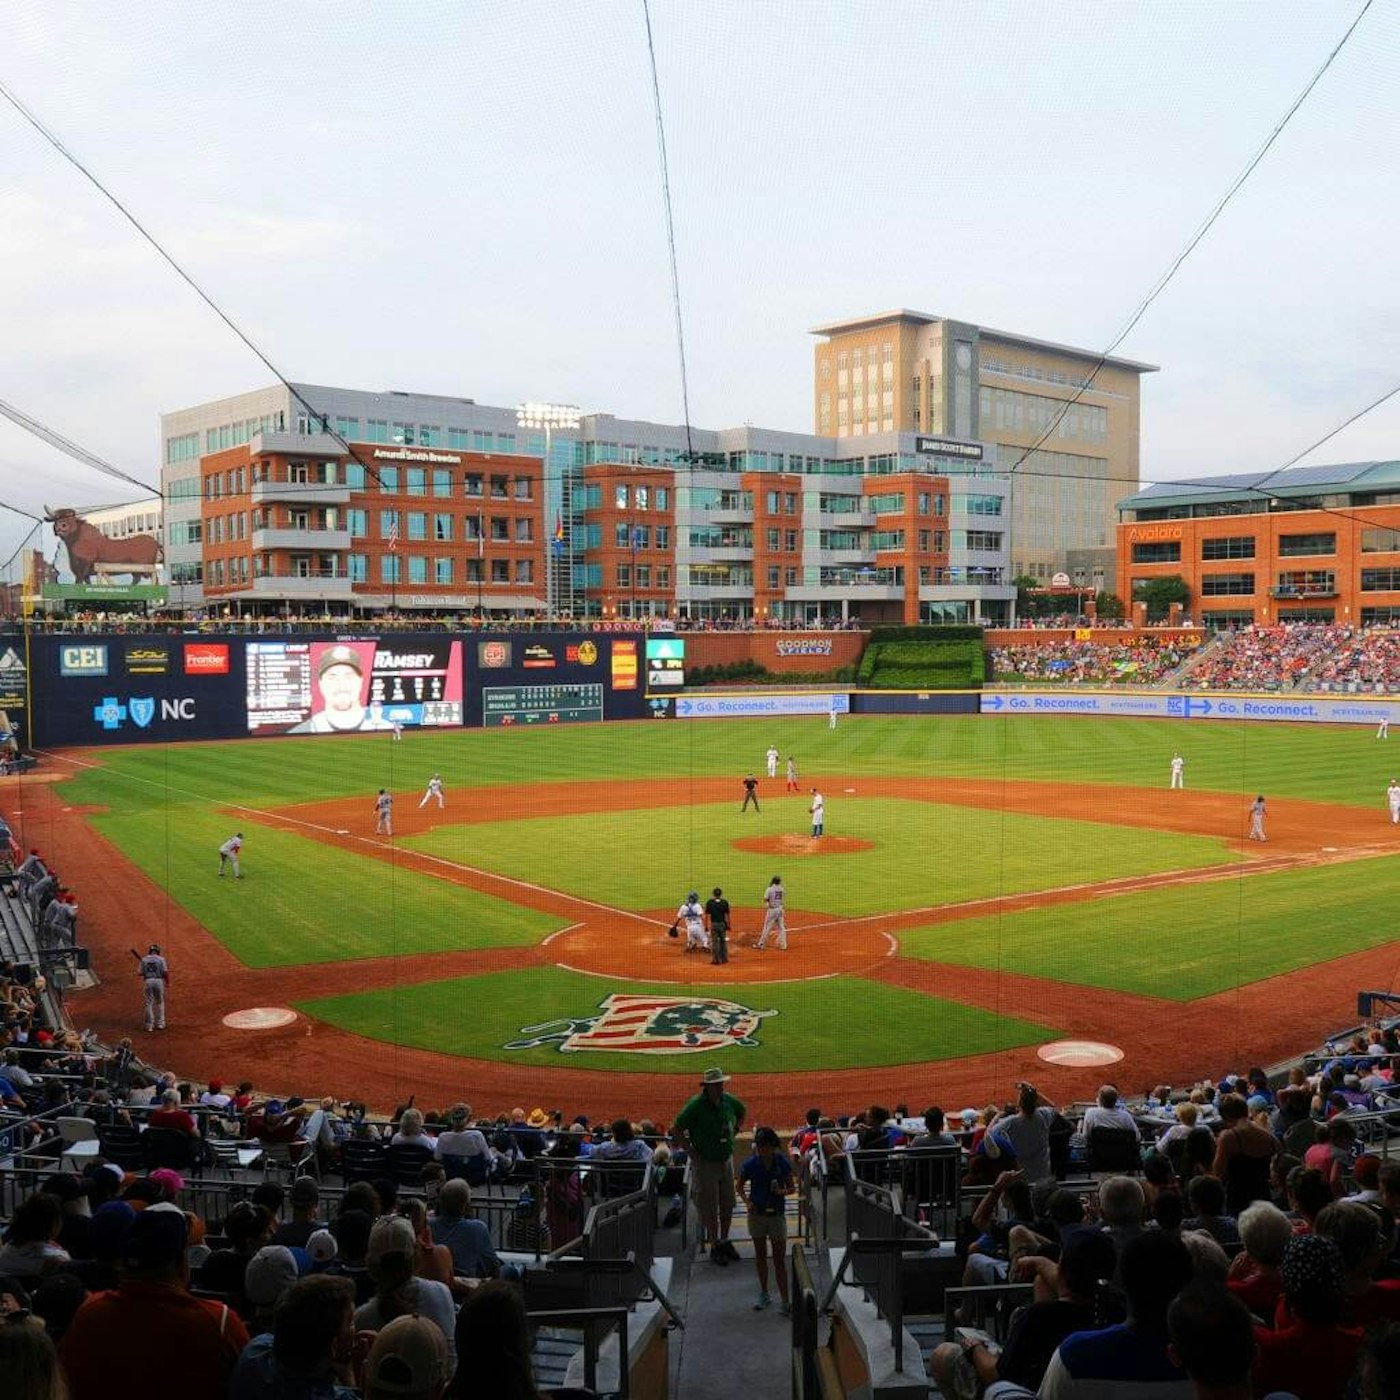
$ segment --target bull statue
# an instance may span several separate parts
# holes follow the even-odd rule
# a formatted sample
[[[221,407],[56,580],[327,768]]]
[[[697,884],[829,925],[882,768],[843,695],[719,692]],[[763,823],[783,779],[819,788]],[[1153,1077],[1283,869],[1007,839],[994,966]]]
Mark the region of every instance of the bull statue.
[[[45,505],[45,520],[52,525],[55,535],[66,547],[71,571],[77,584],[86,584],[97,578],[109,578],[115,575],[128,575],[134,584],[143,579],[155,584],[159,565],[163,556],[161,543],[153,535],[139,534],[119,539],[109,537],[71,508],[61,508],[55,511]]]

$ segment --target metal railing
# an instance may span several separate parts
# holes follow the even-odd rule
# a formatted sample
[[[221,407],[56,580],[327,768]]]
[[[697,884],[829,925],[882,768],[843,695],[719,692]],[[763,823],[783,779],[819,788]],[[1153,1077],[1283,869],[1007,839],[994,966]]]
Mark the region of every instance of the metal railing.
[[[584,1385],[589,1394],[626,1400],[630,1393],[629,1313],[626,1307],[590,1307],[574,1309],[543,1309],[527,1311],[527,1319],[532,1328],[565,1331],[580,1331],[583,1337]],[[615,1331],[618,1339],[617,1387],[599,1391],[599,1355],[606,1337]]]

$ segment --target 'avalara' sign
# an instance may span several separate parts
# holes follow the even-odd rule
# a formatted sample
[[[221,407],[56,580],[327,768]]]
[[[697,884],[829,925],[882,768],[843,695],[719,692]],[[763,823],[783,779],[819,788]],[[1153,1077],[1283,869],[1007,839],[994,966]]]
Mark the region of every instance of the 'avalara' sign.
[[[1183,528],[1178,525],[1163,525],[1159,526],[1129,526],[1128,535],[1129,543],[1163,541],[1180,541],[1183,537]]]

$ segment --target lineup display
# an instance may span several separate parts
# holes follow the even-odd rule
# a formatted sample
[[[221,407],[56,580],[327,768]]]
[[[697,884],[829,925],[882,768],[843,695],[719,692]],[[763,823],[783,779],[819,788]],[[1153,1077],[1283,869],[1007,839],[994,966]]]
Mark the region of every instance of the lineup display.
[[[685,641],[678,637],[648,638],[646,642],[646,655],[648,691],[678,689],[684,685]]]
[[[604,717],[604,686],[599,682],[489,687],[482,689],[483,723],[485,727],[601,721]]]
[[[246,642],[246,707],[248,732],[260,734],[326,734],[414,727],[460,726],[463,722],[462,642],[436,638],[400,637],[388,642],[372,640],[298,642],[294,641]]]

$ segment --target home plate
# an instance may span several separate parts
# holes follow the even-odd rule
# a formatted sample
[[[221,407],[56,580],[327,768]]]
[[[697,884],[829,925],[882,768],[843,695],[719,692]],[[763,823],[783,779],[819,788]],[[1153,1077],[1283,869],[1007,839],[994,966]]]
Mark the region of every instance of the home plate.
[[[1106,1043],[1083,1040],[1062,1040],[1043,1045],[1037,1052],[1037,1057],[1051,1064],[1066,1067],[1087,1067],[1110,1064],[1122,1060],[1124,1052],[1116,1046]]]
[[[289,1025],[297,1020],[298,1013],[290,1008],[276,1007],[253,1007],[231,1013],[223,1017],[223,1024],[234,1029],[257,1030],[275,1028]]]

